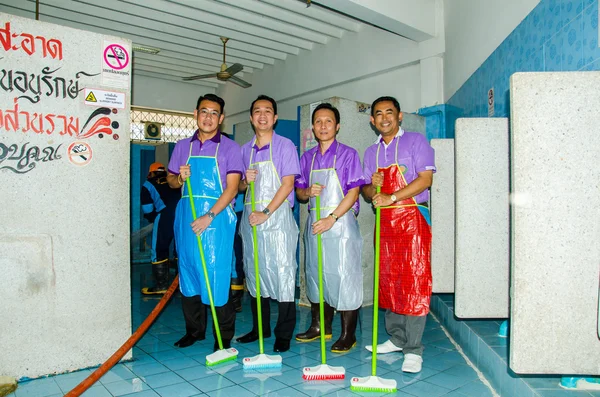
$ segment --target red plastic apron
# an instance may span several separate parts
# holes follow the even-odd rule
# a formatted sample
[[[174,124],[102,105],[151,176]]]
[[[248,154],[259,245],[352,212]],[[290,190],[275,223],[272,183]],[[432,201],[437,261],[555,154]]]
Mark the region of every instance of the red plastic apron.
[[[381,208],[380,263],[379,306],[398,314],[421,316],[428,314],[432,289],[432,280],[430,259],[431,241],[431,229],[420,210],[429,210],[424,207],[418,206],[413,197],[396,203],[391,206]],[[386,168],[378,167],[378,171],[384,174],[384,184],[381,189],[382,193],[390,194],[403,188],[408,185],[398,164],[394,164]]]

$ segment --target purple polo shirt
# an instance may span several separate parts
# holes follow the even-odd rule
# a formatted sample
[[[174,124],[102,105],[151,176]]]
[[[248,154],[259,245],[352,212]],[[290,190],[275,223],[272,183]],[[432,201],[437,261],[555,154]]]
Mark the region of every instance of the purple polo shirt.
[[[318,146],[312,148],[304,153],[300,160],[301,176],[295,180],[295,187],[300,188],[305,188],[309,187],[311,164],[313,170],[325,169],[334,167],[334,158],[336,173],[338,178],[344,195],[346,195],[350,189],[364,185],[365,183],[359,155],[356,150],[335,140],[323,155],[321,153]],[[357,215],[359,211],[359,200],[357,199],[352,208]]]
[[[404,174],[407,184],[409,184],[418,177],[418,173],[424,171],[431,171],[436,172],[434,157],[434,150],[429,144],[425,136],[419,133],[400,130],[399,132],[386,148],[384,141],[379,138],[377,142],[366,149],[364,157],[364,172],[365,184],[370,184],[372,174],[377,171],[377,167],[386,167],[395,163],[397,158],[398,164],[405,166],[406,170]],[[425,202],[429,200],[429,192],[427,189],[414,197],[417,203]],[[376,162],[376,155],[379,146],[379,158]],[[395,151],[397,142],[397,153]]]
[[[198,139],[198,131],[196,131],[192,137],[180,140],[176,144],[171,156],[168,167],[168,172],[179,176],[179,167],[186,164],[190,153],[190,144],[192,148],[191,156],[210,156],[214,157],[218,146],[217,161],[223,190],[227,188],[227,175],[232,173],[243,174],[243,169],[239,144],[223,135],[219,132],[213,137],[203,143]]]
[[[296,176],[300,174],[300,167],[298,158],[297,149],[290,139],[277,135],[274,130],[271,142],[259,149],[254,143],[255,137],[241,147],[243,166],[243,171],[242,178],[245,178],[245,172],[249,167],[251,153],[253,162],[269,161],[271,152],[270,148],[272,145],[272,159],[276,170],[280,178],[291,175]],[[292,188],[292,192],[288,195],[287,199],[290,204],[290,208],[294,206],[295,193]]]

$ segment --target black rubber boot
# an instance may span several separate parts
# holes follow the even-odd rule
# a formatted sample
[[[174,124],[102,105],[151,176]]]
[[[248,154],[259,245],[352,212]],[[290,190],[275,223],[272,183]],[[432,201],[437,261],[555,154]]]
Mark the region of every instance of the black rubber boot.
[[[169,261],[170,260],[166,259],[158,262],[152,262],[152,269],[153,275],[155,282],[155,286],[150,288],[146,287],[142,289],[142,294],[147,295],[164,294],[167,290],[169,286]]]
[[[355,334],[357,325],[358,317],[358,309],[350,311],[343,311],[339,312],[341,316],[341,320],[342,330],[340,338],[332,345],[331,351],[335,353],[343,353],[348,351],[353,348],[356,344],[356,338]]]
[[[320,312],[318,303],[311,303],[311,324],[307,331],[303,333],[295,335],[296,340],[302,342],[310,342],[316,340],[320,338]],[[334,309],[326,303],[324,302],[325,337],[325,339],[331,339],[332,335],[332,324]]]
[[[242,312],[242,300],[244,292],[244,284],[243,279],[235,278],[231,278],[230,295],[230,299],[232,306],[236,312]]]

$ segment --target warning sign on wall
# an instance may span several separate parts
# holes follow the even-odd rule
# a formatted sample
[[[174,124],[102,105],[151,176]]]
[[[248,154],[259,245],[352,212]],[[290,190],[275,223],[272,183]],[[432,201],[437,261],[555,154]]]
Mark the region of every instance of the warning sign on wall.
[[[103,48],[101,56],[102,60],[102,85],[111,86],[125,89],[129,89],[131,76],[131,50],[129,44],[104,40],[102,48]]]
[[[125,109],[125,94],[118,92],[114,92],[96,89],[86,88],[84,91],[84,103],[87,105],[103,107],[107,107],[121,109]]]

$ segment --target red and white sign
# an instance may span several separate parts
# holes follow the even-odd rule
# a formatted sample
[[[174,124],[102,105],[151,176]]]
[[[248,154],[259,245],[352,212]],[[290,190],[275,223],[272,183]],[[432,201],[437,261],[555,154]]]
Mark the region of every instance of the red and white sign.
[[[78,141],[71,143],[68,148],[67,152],[69,160],[72,164],[79,166],[84,166],[90,163],[92,156],[92,150],[89,144],[85,142]]]
[[[104,40],[103,44],[102,59],[102,85],[116,87],[126,89],[130,89],[131,71],[131,47],[129,43],[115,42]]]

